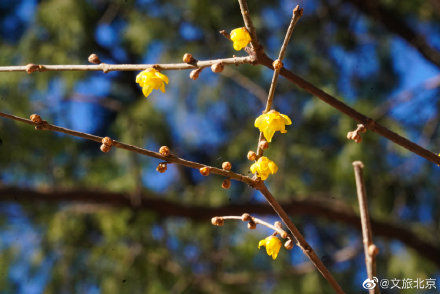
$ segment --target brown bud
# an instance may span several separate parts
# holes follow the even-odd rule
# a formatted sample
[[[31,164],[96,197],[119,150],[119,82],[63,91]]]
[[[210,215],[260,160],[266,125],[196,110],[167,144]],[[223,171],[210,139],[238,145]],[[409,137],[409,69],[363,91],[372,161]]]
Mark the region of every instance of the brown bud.
[[[30,120],[35,123],[38,124],[40,124],[42,121],[41,117],[37,114],[33,114],[30,116]]]
[[[252,229],[250,230],[256,229],[256,223],[252,221],[250,222],[249,222],[247,226],[248,226],[248,229]]]
[[[38,71],[40,69],[39,65],[33,64],[27,64],[26,67],[26,72],[29,74],[33,72]]]
[[[216,63],[211,66],[211,70],[215,73],[218,73],[223,71],[224,70],[224,66],[223,63],[219,62],[220,63]]]
[[[355,142],[357,143],[361,143],[362,142],[362,138],[358,133],[357,135],[354,139]]]
[[[222,188],[227,189],[229,189],[231,185],[231,183],[230,179],[225,179],[222,184]]]
[[[222,164],[222,168],[225,170],[229,170],[227,171],[231,170],[231,166],[232,167],[230,162],[224,162]]]
[[[294,244],[292,240],[290,239],[286,241],[284,245],[284,246],[287,250],[291,250],[294,246]]]
[[[211,223],[214,225],[219,226],[223,226],[224,222],[224,219],[221,217],[214,217],[211,219]]]
[[[196,69],[192,70],[189,76],[192,80],[197,80],[201,71],[201,68]]]
[[[264,150],[268,149],[269,145],[269,144],[266,140],[262,140],[259,144],[259,148],[263,150]]]
[[[193,56],[189,53],[185,53],[183,56],[182,60],[184,61],[182,62],[189,63],[193,63],[195,60]]]
[[[277,59],[272,63],[274,64],[272,64],[275,70],[280,70],[283,66],[283,64],[281,60]]]
[[[200,173],[204,176],[208,176],[210,173],[210,169],[207,167],[203,167],[199,169]]]
[[[102,140],[102,144],[106,145],[110,147],[113,145],[113,140],[109,137],[104,137]]]
[[[379,249],[375,244],[371,244],[370,246],[369,244],[368,250],[368,254],[371,256],[375,256],[379,253]]]
[[[159,152],[161,155],[167,157],[165,156],[169,156],[170,152],[170,151],[169,147],[165,146],[161,146],[159,150]]]
[[[257,157],[257,154],[253,151],[249,151],[247,155],[248,160],[255,161]]]
[[[102,152],[106,153],[110,151],[111,150],[111,146],[105,144],[101,144],[100,149]]]
[[[89,55],[88,60],[90,63],[97,64],[101,64],[101,62],[97,54],[96,54],[93,53]]]
[[[275,227],[281,229],[282,229],[282,225],[280,221],[276,221],[274,224]]]
[[[243,215],[242,213],[241,219],[242,217],[242,221],[246,222],[247,221],[251,221],[252,219],[250,215],[251,214],[245,213]]]
[[[167,169],[167,164],[165,163],[162,163],[158,164],[158,165],[156,169],[159,173],[164,173]]]
[[[286,232],[283,230],[280,235],[283,239],[286,239],[288,236],[287,232]]]

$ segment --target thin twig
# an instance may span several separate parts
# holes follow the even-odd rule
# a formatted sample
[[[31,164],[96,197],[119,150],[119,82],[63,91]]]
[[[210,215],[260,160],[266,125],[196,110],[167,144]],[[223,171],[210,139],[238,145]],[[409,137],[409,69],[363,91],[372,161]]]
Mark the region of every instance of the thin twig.
[[[285,68],[281,68],[280,74],[296,85],[343,113],[349,116],[358,122],[364,124],[367,129],[377,133],[410,151],[436,164],[440,164],[440,157],[436,154],[405,138],[392,131],[354,109],[338,99],[320,89],[304,79]],[[259,63],[269,68],[273,69],[272,62],[274,61],[266,55],[263,55],[263,57],[258,59]]]
[[[279,228],[258,218],[251,216],[252,221],[256,224],[259,224],[264,226],[275,231],[281,236],[288,236],[286,232],[281,228]],[[220,216],[218,217],[224,220],[238,220],[243,221],[243,220],[242,216]]]
[[[236,64],[234,65],[243,64],[251,64],[255,62],[254,57],[250,56],[246,56],[244,57],[236,57],[219,59],[200,61],[191,64],[187,63],[161,64],[110,64],[102,63],[98,65],[32,65],[38,72],[51,71],[101,71],[105,72],[114,71],[138,71],[153,67],[159,70],[183,70],[208,67],[214,64],[221,63],[225,65]],[[0,66],[0,72],[14,72],[21,71],[25,72],[29,70],[29,66]]]
[[[377,248],[372,239],[372,232],[369,215],[368,208],[366,191],[363,176],[363,170],[364,164],[360,161],[354,161],[353,164],[355,176],[360,213],[361,222],[366,265],[368,277],[369,279],[373,280],[373,278],[377,276],[376,267],[376,260]],[[374,289],[370,289],[369,294],[380,293],[378,284]]]
[[[173,163],[196,169],[199,169],[203,167],[209,168],[210,173],[217,174],[232,179],[243,182],[252,186],[256,183],[250,177],[237,173],[222,169],[202,164],[197,162],[189,161],[172,154],[168,156],[164,156],[157,152],[113,140],[112,146],[134,152],[144,155],[162,160],[169,163]],[[72,130],[47,123],[39,124],[35,123],[31,120],[0,112],[0,117],[18,121],[31,125],[37,126],[42,130],[46,130],[63,133],[89,140],[101,143],[103,138],[98,136]]]
[[[263,181],[259,181],[256,187],[263,195],[288,228],[296,240],[298,245],[302,250],[304,254],[308,257],[318,270],[329,283],[337,293],[344,293],[344,292],[338,283],[334,278],[327,268],[322,262],[313,249],[308,243],[300,232],[293,223],[285,211],[273,196],[266,186]]]
[[[248,6],[246,0],[238,0],[240,6],[240,10],[242,15],[245,26],[249,33],[251,37],[251,44],[257,56],[259,55],[259,54],[263,49],[259,42],[257,37],[256,30],[250,17]]]
[[[283,60],[286,52],[287,46],[290,40],[295,26],[299,19],[303,13],[303,9],[297,5],[293,11],[292,17],[287,31],[282,45],[280,49],[278,60],[282,65],[282,60]],[[270,85],[270,89],[268,95],[264,112],[262,113],[266,113],[270,111],[272,107],[274,95],[279,75],[281,68],[275,68],[273,74],[272,80]],[[265,138],[262,132],[260,132],[258,143],[257,152],[257,156],[262,156],[264,152],[259,143]]]
[[[229,78],[234,82],[241,86],[256,96],[263,104],[266,103],[266,92],[260,85],[241,73],[237,70],[234,69],[230,67],[226,68],[225,68],[221,74]]]
[[[303,9],[297,5],[293,11],[292,17],[287,31],[282,45],[280,50],[278,59],[281,63],[284,58],[286,52],[287,46],[290,40],[295,26],[299,19],[303,13]],[[273,101],[274,94],[278,79],[279,74],[281,68],[276,69],[274,71],[267,100],[266,105],[264,112],[265,113],[271,110]]]

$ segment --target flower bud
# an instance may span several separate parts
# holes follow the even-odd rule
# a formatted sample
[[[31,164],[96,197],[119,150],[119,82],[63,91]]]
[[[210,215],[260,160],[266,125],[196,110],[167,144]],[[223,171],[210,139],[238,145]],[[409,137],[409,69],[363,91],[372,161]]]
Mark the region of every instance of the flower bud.
[[[242,217],[242,221],[246,222],[247,221],[251,221],[252,218],[251,218],[250,214],[246,213],[244,213],[243,215],[242,213],[241,219]]]
[[[223,226],[224,222],[224,219],[221,217],[214,217],[211,219],[211,223],[216,226]]]
[[[287,250],[291,250],[294,246],[294,244],[292,240],[291,239],[287,240],[284,244],[284,246]]]
[[[112,139],[108,137],[104,137],[102,140],[102,144],[106,145],[110,147],[113,145],[113,141]]]
[[[280,70],[283,66],[283,64],[281,60],[278,59],[274,61],[273,64],[272,64],[275,70]]]
[[[215,73],[218,73],[223,71],[224,70],[224,66],[223,63],[219,62],[220,63],[216,63],[211,66],[211,70]]]
[[[29,74],[33,72],[38,71],[40,69],[39,65],[33,64],[27,64],[26,67],[26,72]]]
[[[368,254],[371,256],[375,256],[379,253],[379,249],[375,244],[371,244],[370,246],[369,244],[368,250]]]
[[[263,141],[259,142],[259,148],[263,150],[264,150],[268,149],[269,145],[269,143],[265,140],[261,140]]]
[[[100,149],[102,152],[106,153],[110,151],[111,150],[111,146],[105,144],[101,144]]]
[[[253,161],[255,161],[257,158],[257,154],[253,151],[249,151],[247,155],[248,160]]]
[[[158,164],[158,165],[156,169],[159,173],[164,173],[167,169],[167,164],[165,163],[162,163]]]
[[[231,185],[231,183],[230,179],[225,179],[222,184],[222,188],[227,189],[229,189]]]
[[[256,229],[256,223],[252,221],[250,222],[249,222],[247,226],[248,226],[248,229],[252,229],[250,230]]]
[[[208,176],[210,173],[210,169],[207,167],[203,167],[199,169],[200,173],[204,176]]]
[[[231,170],[231,166],[232,167],[230,162],[224,162],[222,164],[222,168],[225,170],[229,170],[227,171]]]
[[[159,152],[161,155],[167,157],[165,156],[169,156],[170,152],[170,151],[169,147],[165,146],[161,146],[159,150]]]
[[[283,239],[286,239],[288,236],[287,232],[286,232],[283,230],[280,235]]]
[[[195,60],[193,56],[189,53],[186,53],[184,54],[182,59],[184,63],[193,63]]]
[[[201,68],[196,69],[192,70],[189,76],[192,80],[197,80],[201,71]]]
[[[92,53],[88,58],[88,61],[91,63],[96,64],[100,64],[101,62],[97,54]]]
[[[30,116],[30,120],[35,123],[38,124],[40,124],[42,121],[41,117],[37,114],[33,114]]]

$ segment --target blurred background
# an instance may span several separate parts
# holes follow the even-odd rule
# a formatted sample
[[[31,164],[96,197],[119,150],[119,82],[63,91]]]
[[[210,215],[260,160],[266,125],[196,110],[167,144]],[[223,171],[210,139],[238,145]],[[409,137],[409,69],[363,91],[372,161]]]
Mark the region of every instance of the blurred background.
[[[226,222],[223,227],[211,226],[210,217],[218,215],[253,213],[270,222],[277,220],[260,195],[242,183],[233,182],[230,190],[222,190],[220,176],[202,177],[197,171],[173,165],[163,175],[154,171],[159,161],[122,150],[114,150],[106,154],[99,151],[99,144],[51,132],[37,132],[30,126],[0,118],[0,293],[333,293],[328,285],[297,247],[290,251],[282,249],[276,262],[256,247],[259,241],[272,233],[264,227],[250,232],[242,222]],[[266,181],[275,197],[284,204],[293,220],[347,293],[360,293],[366,275],[352,161],[363,160],[375,243],[379,246],[378,277],[389,279],[436,279],[440,289],[440,228],[439,167],[395,145],[372,132],[365,133],[361,144],[346,140],[346,133],[356,128],[355,122],[280,77],[274,102],[277,110],[290,116],[294,122],[285,135],[276,134],[267,154],[281,169]],[[0,111],[26,117],[36,112],[50,122],[67,128],[114,138],[123,142],[155,150],[164,145],[183,158],[217,166],[227,159],[236,171],[249,175],[248,150],[255,149],[259,134],[252,124],[263,108],[273,71],[261,66],[244,65],[227,67],[220,75],[204,69],[197,81],[189,80],[189,71],[166,72],[170,79],[166,94],[155,90],[146,100],[135,80],[136,72],[84,72],[0,73]],[[303,0],[304,14],[294,32],[284,64],[298,74],[363,113],[434,152],[440,152],[439,128],[440,106],[438,99],[440,80],[440,3],[435,0]],[[246,55],[233,50],[232,43],[217,32],[223,29],[229,31],[243,25],[237,1],[81,0],[2,0],[0,4],[0,65],[53,64],[87,64],[88,55],[96,52],[105,63],[179,63],[184,53],[190,51],[198,60]],[[270,57],[277,56],[296,1],[249,0],[249,7],[261,41]],[[423,290],[411,289],[403,293],[419,293]],[[386,293],[401,293],[395,288]]]

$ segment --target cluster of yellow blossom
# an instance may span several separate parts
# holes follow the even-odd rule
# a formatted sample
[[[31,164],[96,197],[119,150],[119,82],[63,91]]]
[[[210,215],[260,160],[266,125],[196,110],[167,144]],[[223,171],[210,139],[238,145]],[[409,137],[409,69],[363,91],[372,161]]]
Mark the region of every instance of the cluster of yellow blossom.
[[[145,97],[148,97],[150,93],[151,93],[153,89],[156,90],[160,89],[163,92],[165,92],[165,83],[168,84],[168,77],[160,72],[153,68],[149,68],[139,73],[136,77],[136,83],[138,83],[142,88],[143,93]]]
[[[257,173],[257,174],[261,179],[262,180],[266,180],[270,174],[274,174],[278,171],[278,167],[275,163],[264,156],[261,156],[256,162],[251,165],[250,169],[252,173]]]
[[[289,117],[274,110],[270,110],[270,111],[266,113],[261,115],[256,119],[254,124],[256,128],[257,128],[261,131],[268,142],[271,142],[273,136],[276,131],[280,131],[282,133],[286,133],[285,126],[287,125],[291,125],[292,123]]]
[[[270,256],[275,260],[277,257],[280,249],[282,245],[280,239],[274,236],[270,236],[260,241],[258,245],[258,249],[260,249],[261,246],[265,246],[267,254]]]
[[[246,47],[251,40],[250,34],[249,33],[245,27],[240,27],[242,28],[237,28],[231,31],[230,36],[230,38],[233,42],[233,48],[237,51],[238,51]]]

